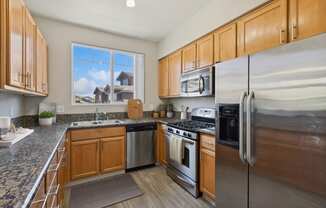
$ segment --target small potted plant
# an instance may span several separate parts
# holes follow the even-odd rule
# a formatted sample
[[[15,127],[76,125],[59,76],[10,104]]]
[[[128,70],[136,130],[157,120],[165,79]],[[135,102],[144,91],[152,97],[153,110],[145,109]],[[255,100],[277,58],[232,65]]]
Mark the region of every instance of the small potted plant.
[[[54,113],[49,111],[43,111],[45,112],[41,112],[39,116],[39,122],[40,126],[51,126],[53,122]]]

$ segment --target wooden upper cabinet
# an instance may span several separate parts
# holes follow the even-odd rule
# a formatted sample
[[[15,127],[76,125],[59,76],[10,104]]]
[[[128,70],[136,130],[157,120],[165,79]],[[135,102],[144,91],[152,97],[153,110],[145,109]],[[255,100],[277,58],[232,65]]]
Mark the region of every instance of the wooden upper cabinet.
[[[290,41],[293,41],[302,39],[325,32],[326,32],[326,0],[290,0],[289,29],[289,37]]]
[[[182,64],[181,59],[182,61],[182,55],[181,51],[178,51],[169,56],[168,59],[169,78],[169,96],[176,96],[180,95],[180,87],[181,89],[180,81],[182,68]]]
[[[97,139],[92,139],[94,140],[80,141],[75,141],[71,142],[71,152],[70,150],[71,158],[71,178],[72,180],[96,175],[99,173],[99,140]]]
[[[196,42],[193,43],[187,46],[182,49],[182,72],[186,72],[191,71],[196,69],[196,50]]]
[[[36,25],[31,15],[27,9],[25,9],[25,83],[26,89],[30,90],[35,91],[36,87],[36,57]]]
[[[236,58],[237,54],[237,37],[236,22],[221,28],[214,32],[214,62],[221,62],[230,59]]]
[[[159,85],[159,95],[160,97],[164,97],[168,96],[169,92],[169,79],[168,62],[168,58],[165,58],[159,61],[159,75],[158,79]]]
[[[122,170],[125,168],[125,137],[123,136],[118,136],[120,137],[103,138],[100,140],[101,148],[100,158],[101,164],[101,172],[104,173]]]
[[[287,24],[287,0],[275,0],[252,12],[239,19],[238,24],[238,55],[240,56],[248,54],[252,54],[266,49],[278,46],[287,42],[287,33],[288,29]]]
[[[23,58],[24,50],[24,18],[25,8],[24,4],[22,0],[9,0],[9,23],[8,27],[9,33],[9,69],[8,84],[15,87],[24,88],[25,86],[24,63],[24,56]]]
[[[197,41],[197,59],[196,68],[200,68],[208,66],[213,64],[214,62],[214,44],[214,39],[213,34],[210,34],[202,38]]]
[[[36,38],[36,87],[36,91],[43,94],[47,95],[48,93],[48,64],[47,60],[48,54],[48,50],[46,41],[39,29],[37,27]]]

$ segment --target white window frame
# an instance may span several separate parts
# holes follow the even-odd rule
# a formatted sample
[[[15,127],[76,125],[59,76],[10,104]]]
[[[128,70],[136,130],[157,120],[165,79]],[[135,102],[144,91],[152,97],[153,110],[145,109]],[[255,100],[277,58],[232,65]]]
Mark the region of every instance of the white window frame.
[[[73,73],[74,65],[74,46],[78,46],[85,47],[102,50],[107,51],[111,54],[110,55],[109,67],[108,69],[111,74],[111,78],[110,82],[111,86],[114,86],[114,72],[113,70],[114,60],[113,56],[114,52],[117,52],[129,55],[129,56],[133,56],[134,63],[133,66],[133,74],[134,72],[133,80],[134,92],[133,90],[134,99],[136,98],[141,99],[143,103],[144,101],[145,87],[144,79],[145,81],[145,54],[137,52],[133,52],[119,49],[115,49],[111,48],[103,47],[96,46],[84,43],[72,42],[71,45],[71,67],[70,72],[71,78],[71,82],[70,86],[71,88],[70,93],[71,91],[70,97],[72,106],[104,106],[127,105],[127,103],[125,102],[98,103],[88,103],[86,104],[76,103],[74,97],[75,97],[74,92],[74,71]],[[137,55],[141,55],[144,57],[143,60],[143,68],[142,72],[137,71],[136,62]],[[110,93],[110,100],[113,100],[113,94],[115,93]],[[142,74],[142,80],[141,77],[137,77]],[[138,83],[138,82],[142,82],[143,83]]]

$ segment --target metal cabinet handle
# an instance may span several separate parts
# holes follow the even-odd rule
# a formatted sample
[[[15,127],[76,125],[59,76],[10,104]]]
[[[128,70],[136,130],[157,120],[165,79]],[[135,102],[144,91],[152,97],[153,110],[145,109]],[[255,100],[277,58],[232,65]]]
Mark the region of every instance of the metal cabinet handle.
[[[248,97],[247,102],[247,138],[246,144],[247,148],[246,150],[247,158],[248,163],[252,166],[254,166],[255,162],[255,160],[253,154],[253,142],[251,130],[252,126],[251,127],[252,115],[252,100],[253,100],[255,96],[253,91],[251,91]]]
[[[243,92],[240,99],[239,112],[239,152],[240,158],[243,163],[246,163],[246,159],[244,151],[244,144],[245,146],[244,139],[244,130],[243,132],[244,121],[243,116],[244,118],[244,101],[247,96],[247,92]]]
[[[284,35],[285,37],[284,33],[285,35],[285,31],[286,30],[282,29],[280,31],[280,44],[284,44],[285,42]]]
[[[292,40],[296,40],[297,38],[297,27],[294,23],[292,26]]]

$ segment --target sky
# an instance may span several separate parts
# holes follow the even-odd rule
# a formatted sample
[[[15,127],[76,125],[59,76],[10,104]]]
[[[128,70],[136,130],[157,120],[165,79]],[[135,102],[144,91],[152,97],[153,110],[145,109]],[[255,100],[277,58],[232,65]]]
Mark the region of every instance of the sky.
[[[103,87],[110,83],[111,78],[111,73],[109,72],[110,56],[110,52],[108,49],[92,48],[85,46],[77,45],[73,45],[73,70],[74,92],[75,95],[86,96],[93,96],[93,92],[96,87]],[[133,68],[133,57],[122,53],[122,52],[115,51],[113,54],[113,58],[114,82],[115,85],[119,85],[119,83],[116,79],[122,71],[128,72],[132,72]]]

